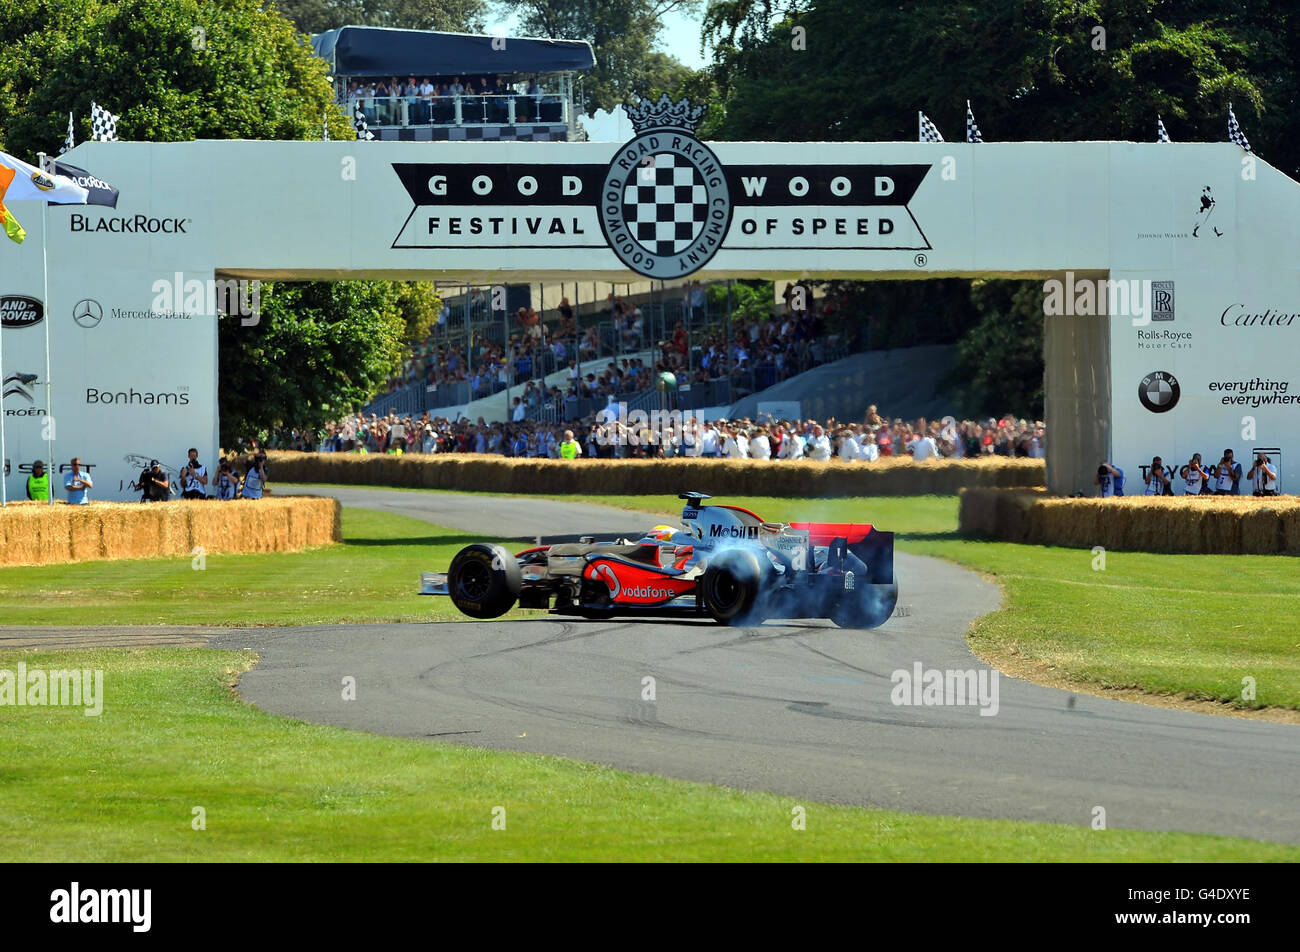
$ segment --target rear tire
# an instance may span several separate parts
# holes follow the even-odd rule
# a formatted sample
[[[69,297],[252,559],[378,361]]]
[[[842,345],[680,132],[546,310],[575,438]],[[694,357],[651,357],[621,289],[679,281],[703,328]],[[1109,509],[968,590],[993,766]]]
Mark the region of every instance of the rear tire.
[[[896,582],[889,584],[864,585],[858,590],[843,593],[831,617],[836,625],[843,628],[870,629],[880,627],[892,616],[897,603],[898,587]]]
[[[514,606],[522,585],[522,577],[516,558],[501,545],[477,543],[465,547],[453,559],[447,575],[449,593],[452,601],[461,612],[473,618],[484,619],[496,618],[506,613]]]
[[[704,608],[714,620],[727,625],[743,624],[754,621],[751,615],[759,593],[761,572],[758,560],[754,553],[741,549],[726,550],[711,561],[700,580],[700,597]]]

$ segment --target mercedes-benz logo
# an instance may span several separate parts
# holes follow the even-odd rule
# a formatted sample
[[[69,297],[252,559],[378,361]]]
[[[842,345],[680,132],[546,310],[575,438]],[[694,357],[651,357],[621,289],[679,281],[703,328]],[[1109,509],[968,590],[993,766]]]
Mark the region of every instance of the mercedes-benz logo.
[[[83,299],[74,306],[73,317],[77,324],[84,328],[94,328],[101,322],[103,314],[102,307],[95,299]]]

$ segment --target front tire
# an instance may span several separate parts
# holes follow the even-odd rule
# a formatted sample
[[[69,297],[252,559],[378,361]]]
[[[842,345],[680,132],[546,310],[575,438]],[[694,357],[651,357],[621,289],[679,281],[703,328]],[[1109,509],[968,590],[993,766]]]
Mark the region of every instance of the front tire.
[[[711,561],[700,580],[700,596],[703,607],[714,620],[727,625],[743,624],[751,614],[758,597],[761,579],[760,563],[754,553],[739,549],[733,549],[722,553]]]
[[[461,612],[473,618],[484,619],[497,618],[509,611],[515,604],[522,585],[522,577],[516,558],[501,545],[477,543],[465,547],[454,558],[448,571],[448,589],[452,601]]]

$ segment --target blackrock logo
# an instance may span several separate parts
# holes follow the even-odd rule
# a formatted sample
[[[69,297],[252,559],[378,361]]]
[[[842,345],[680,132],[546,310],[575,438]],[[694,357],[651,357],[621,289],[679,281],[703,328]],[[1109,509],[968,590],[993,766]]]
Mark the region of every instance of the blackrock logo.
[[[666,96],[625,108],[637,134],[605,164],[393,163],[393,169],[414,205],[392,245],[393,249],[473,249],[477,248],[610,249],[626,267],[649,278],[680,279],[705,266],[719,250],[763,250],[928,251],[932,247],[907,206],[932,166],[928,164],[792,165],[723,165],[712,149],[693,135],[704,110],[684,100],[674,103]]]
[[[41,322],[44,316],[42,302],[35,298],[22,295],[2,295],[0,299],[0,327],[11,329],[35,326]]]
[[[1178,403],[1181,392],[1180,386],[1173,374],[1163,371],[1155,371],[1144,376],[1139,386],[1138,395],[1141,403],[1148,410],[1154,413],[1163,413],[1173,409]]]
[[[105,216],[96,218],[80,213],[71,213],[70,218],[70,231],[74,233],[108,233],[117,234],[172,235],[189,234],[187,227],[193,219],[176,217],[157,217],[140,214],[132,216]]]

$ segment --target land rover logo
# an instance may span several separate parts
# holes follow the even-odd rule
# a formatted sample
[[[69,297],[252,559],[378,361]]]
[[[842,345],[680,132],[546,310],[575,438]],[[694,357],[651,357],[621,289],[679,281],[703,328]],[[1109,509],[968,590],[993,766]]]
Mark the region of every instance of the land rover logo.
[[[1163,413],[1173,409],[1178,403],[1180,396],[1180,386],[1173,374],[1162,371],[1155,371],[1143,377],[1139,387],[1138,394],[1140,401],[1145,408],[1154,413]]]
[[[83,299],[74,306],[73,315],[75,321],[79,326],[89,329],[98,326],[102,319],[103,314],[102,307],[95,299]]]
[[[731,221],[732,204],[726,176],[716,155],[692,134],[704,112],[704,107],[692,107],[687,99],[673,104],[665,93],[657,102],[641,99],[635,107],[624,107],[638,134],[618,151],[606,172],[599,196],[599,220],[607,243],[623,263],[641,275],[665,279],[681,278],[703,267],[720,248]]]
[[[43,191],[52,191],[56,186],[55,180],[40,171],[36,171],[31,174],[31,180],[35,187]]]
[[[34,326],[40,323],[43,318],[43,306],[41,301],[32,297],[20,295],[2,295],[0,299],[0,327],[7,328],[20,328]]]

